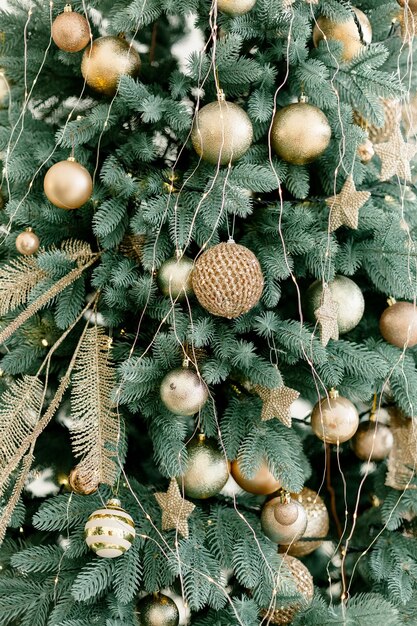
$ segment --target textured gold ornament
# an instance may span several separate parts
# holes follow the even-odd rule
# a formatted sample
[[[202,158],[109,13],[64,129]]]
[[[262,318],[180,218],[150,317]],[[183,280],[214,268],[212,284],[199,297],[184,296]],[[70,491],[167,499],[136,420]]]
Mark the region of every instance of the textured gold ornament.
[[[99,509],[90,515],[85,526],[85,539],[88,546],[93,551],[100,557],[107,558],[117,558],[130,549],[134,540],[136,533],[134,523],[132,517],[122,508],[119,500],[115,498],[109,500],[104,508]]]
[[[98,488],[99,484],[99,479],[94,480],[87,476],[84,476],[79,467],[77,466],[71,470],[68,477],[68,483],[71,490],[75,493],[82,495],[89,495],[96,492]]]
[[[88,22],[84,16],[77,12],[73,12],[70,5],[66,5],[64,12],[59,15],[54,21],[52,25],[52,37],[55,43],[61,50],[72,53],[80,51],[86,47],[90,41],[90,28]]]
[[[195,505],[182,498],[176,479],[171,479],[169,487],[166,493],[155,493],[155,497],[162,510],[162,530],[176,529],[183,537],[188,538],[189,534],[188,519],[195,508]]]
[[[71,158],[67,160],[59,162],[53,165],[47,172],[44,179],[44,191],[49,201],[56,206],[63,209],[70,210],[78,208],[82,206],[90,199],[93,188],[92,179],[88,171],[81,165]]]
[[[402,7],[417,13],[417,0],[397,0],[398,4]]]
[[[359,416],[355,407],[352,402],[345,398],[340,396],[336,390],[331,390],[328,397],[323,398],[314,406],[311,416],[311,426],[314,433],[317,437],[326,443],[334,444],[338,443],[342,443],[352,438],[356,432],[359,424]]]
[[[247,492],[257,495],[268,495],[280,489],[281,485],[269,469],[267,463],[263,460],[259,468],[251,478],[246,477],[243,473],[240,466],[239,459],[237,459],[231,463],[231,474],[238,485]]]
[[[370,162],[374,156],[375,152],[373,144],[371,140],[368,137],[362,144],[358,146],[357,153],[362,163],[366,164]]]
[[[339,334],[343,334],[348,332],[358,325],[362,318],[365,305],[363,295],[359,287],[353,281],[346,277],[340,275],[336,275],[333,281],[329,282],[328,285],[334,303],[338,304],[337,319]],[[322,303],[323,285],[322,281],[318,280],[311,284],[306,293],[304,302],[306,314],[309,320],[315,323],[316,319],[316,311],[321,307]]]
[[[127,234],[125,236],[120,244],[119,251],[125,256],[133,259],[138,263],[142,263],[143,254],[143,250],[146,240],[144,235]]]
[[[217,6],[218,10],[227,14],[231,16],[235,16],[242,15],[250,11],[256,4],[256,0],[217,0]]]
[[[330,339],[337,340],[339,339],[339,335],[338,316],[339,306],[333,299],[331,291],[328,285],[324,284],[321,297],[321,302],[320,307],[313,312],[320,327],[321,344],[326,347]]]
[[[271,143],[274,151],[283,160],[296,165],[308,164],[318,158],[328,147],[331,137],[331,127],[325,114],[318,108],[304,101],[300,101],[284,107],[275,114],[271,131]]]
[[[33,232],[30,227],[23,232],[18,235],[15,243],[17,251],[21,254],[28,256],[36,253],[39,249],[40,243],[38,236]]]
[[[304,487],[300,494],[291,494],[292,498],[300,503],[304,508],[307,518],[307,526],[301,538],[290,545],[280,545],[279,552],[286,552],[292,556],[297,557],[304,557],[320,547],[329,530],[329,515],[326,507],[321,497],[314,491],[306,487]],[[311,539],[317,539],[316,541],[304,540],[302,538]]]
[[[412,347],[417,344],[417,308],[413,303],[405,302],[397,302],[393,299],[388,300],[389,305],[382,314],[379,325],[382,336],[387,342],[399,348]]]
[[[264,282],[261,268],[259,262],[253,253],[247,248],[233,242],[219,244],[203,253],[196,261],[192,275],[192,281],[194,292],[200,304],[212,314],[231,319],[247,312],[258,303],[262,294]]]
[[[193,260],[184,255],[178,258],[174,257],[167,260],[162,264],[158,272],[157,279],[158,285],[163,295],[168,296],[174,300],[176,299],[181,300],[193,293],[191,276],[194,264]]]
[[[416,485],[410,482],[414,478],[417,465],[417,431],[415,423],[415,418],[407,417],[397,408],[389,408],[390,422],[390,426],[393,436],[393,445],[388,458],[388,470],[386,477],[385,484],[390,487],[400,490],[409,489],[416,489]]]
[[[160,391],[161,400],[168,409],[177,415],[186,416],[193,415],[202,409],[208,398],[208,388],[202,379],[193,369],[184,368],[178,368],[168,373],[161,382]]]
[[[381,461],[385,459],[391,451],[393,443],[393,436],[389,427],[374,420],[369,420],[361,422],[355,435],[351,441],[352,448],[355,454],[360,460],[367,461]]]
[[[230,464],[226,459],[223,451],[219,450],[215,441],[207,438],[203,435],[199,435],[190,441],[187,445],[187,461],[184,473],[178,480],[179,484],[184,486],[185,494],[189,497],[200,499],[206,499],[218,494],[227,482],[230,471]]]
[[[100,93],[110,96],[114,96],[117,90],[120,77],[124,75],[135,77],[139,75],[141,64],[140,57],[134,47],[129,45],[127,41],[121,37],[105,36],[97,39],[93,42],[92,46],[85,50],[82,60],[81,69],[82,74],[86,82],[91,88]]]
[[[381,170],[380,181],[386,181],[395,176],[397,176],[407,181],[411,179],[411,174],[410,161],[415,155],[417,151],[417,146],[409,144],[404,141],[399,125],[394,131],[390,139],[386,142],[375,146],[375,151],[381,160]]]
[[[307,525],[307,515],[302,505],[289,497],[279,496],[266,502],[263,507],[261,515],[261,521],[262,529],[266,536],[272,541],[276,543],[283,543],[288,544],[293,542],[300,538],[304,533]]]
[[[253,390],[261,399],[263,403],[261,417],[262,421],[267,421],[277,417],[286,427],[291,427],[291,418],[290,409],[294,401],[297,400],[300,395],[298,391],[283,385],[279,387],[271,389],[260,385],[253,385]]]
[[[395,129],[399,126],[401,119],[401,105],[399,101],[394,99],[381,99],[381,103],[383,107],[384,117],[384,122],[382,126],[378,126],[371,124],[357,112],[354,112],[354,122],[362,128],[367,131],[369,139],[373,144],[379,144],[388,141]]]
[[[178,608],[175,602],[169,597],[163,594],[157,593],[145,597],[138,602],[137,607],[137,616],[139,620],[139,626],[178,626],[180,617]]]
[[[352,7],[353,12],[356,14],[356,20],[353,16],[349,20],[341,22],[336,22],[324,16],[319,17],[313,31],[313,41],[315,48],[323,39],[340,41],[343,44],[342,59],[347,62],[354,58],[363,48],[365,44],[370,44],[372,40],[372,30],[371,25],[366,15],[359,9]],[[362,33],[362,38],[356,21],[358,20]]]
[[[353,178],[350,174],[344,184],[340,192],[335,196],[326,199],[326,204],[330,207],[329,221],[330,233],[344,225],[353,229],[357,229],[358,223],[359,210],[361,209],[371,196],[371,193],[366,191],[357,191]]]

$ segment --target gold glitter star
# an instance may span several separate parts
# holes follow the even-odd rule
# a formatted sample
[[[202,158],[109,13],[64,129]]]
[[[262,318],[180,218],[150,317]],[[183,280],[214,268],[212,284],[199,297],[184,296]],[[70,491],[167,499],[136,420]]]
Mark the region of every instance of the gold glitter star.
[[[326,347],[330,339],[339,340],[339,330],[337,320],[339,305],[333,300],[329,286],[325,285],[323,289],[320,307],[314,311],[315,316],[320,326],[321,344]]]
[[[264,387],[260,385],[254,385],[253,389],[263,402],[261,417],[262,421],[266,421],[277,417],[286,427],[291,427],[291,423],[290,408],[292,404],[300,395],[296,390],[283,386],[272,389]]]
[[[345,182],[339,194],[325,200],[330,209],[329,222],[331,232],[343,225],[356,230],[358,226],[358,221],[359,209],[364,205],[371,195],[370,192],[356,190],[355,184],[352,176],[350,175]]]
[[[417,146],[405,143],[399,126],[397,126],[390,138],[387,142],[374,146],[376,154],[380,157],[382,163],[380,181],[387,181],[396,175],[405,180],[411,180],[410,160],[414,157],[417,151]]]
[[[172,478],[168,489],[166,493],[160,492],[154,494],[157,501],[162,510],[162,529],[165,530],[175,529],[187,539],[189,534],[188,521],[189,517],[195,508],[194,504],[182,498],[176,479]]]

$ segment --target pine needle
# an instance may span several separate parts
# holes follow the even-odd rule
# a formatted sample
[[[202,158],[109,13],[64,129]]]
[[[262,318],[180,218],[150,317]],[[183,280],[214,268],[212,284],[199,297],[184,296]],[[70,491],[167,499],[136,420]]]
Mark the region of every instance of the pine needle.
[[[36,284],[46,277],[45,271],[39,268],[34,257],[23,257],[16,260],[11,261],[10,264],[3,266],[0,270],[0,316],[4,315],[26,302],[32,289],[34,288]]]

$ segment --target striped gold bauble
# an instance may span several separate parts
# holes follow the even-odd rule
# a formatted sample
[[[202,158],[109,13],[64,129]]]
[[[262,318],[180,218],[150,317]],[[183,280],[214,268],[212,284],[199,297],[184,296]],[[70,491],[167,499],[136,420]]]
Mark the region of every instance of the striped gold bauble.
[[[106,503],[105,507],[97,510],[91,514],[85,526],[85,540],[90,549],[100,557],[105,558],[116,558],[120,556],[130,549],[134,540],[136,533],[134,523],[132,517],[121,507],[121,503],[117,498],[112,498]]]

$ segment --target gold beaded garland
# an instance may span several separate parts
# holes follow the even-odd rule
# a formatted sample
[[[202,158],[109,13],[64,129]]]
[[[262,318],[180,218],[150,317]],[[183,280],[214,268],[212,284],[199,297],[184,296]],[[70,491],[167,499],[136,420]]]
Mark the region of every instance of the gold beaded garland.
[[[122,508],[119,499],[113,498],[108,501],[105,507],[97,510],[91,514],[85,526],[85,540],[90,549],[100,557],[105,558],[117,558],[130,549],[134,540],[136,533],[134,523],[132,517]]]
[[[64,9],[64,12],[59,15],[54,21],[52,25],[52,37],[55,43],[61,50],[72,53],[80,51],[86,47],[90,40],[90,28],[88,22],[84,16],[79,13],[72,11],[71,5],[67,4]]]
[[[44,191],[47,197],[55,206],[68,210],[72,210],[81,207],[90,199],[93,188],[92,178],[86,168],[77,162],[71,156],[68,160],[59,162],[53,165],[46,174],[44,180]]]
[[[399,348],[412,347],[417,344],[417,308],[413,303],[407,302],[397,302],[392,297],[388,301],[389,306],[384,311],[380,319],[380,330],[383,337],[387,342]]]
[[[311,416],[311,426],[313,431],[318,438],[327,443],[333,444],[342,443],[353,437],[359,425],[359,415],[353,403],[338,394],[337,390],[331,390],[328,397],[323,398],[314,406]]]
[[[86,49],[82,58],[81,71],[86,82],[91,88],[100,93],[110,96],[114,96],[117,90],[119,79],[124,75],[135,77],[139,74],[141,63],[139,55],[133,46],[121,37],[105,36],[97,39],[93,42],[92,46]]]
[[[18,235],[15,242],[16,248],[19,253],[28,256],[34,254],[38,251],[40,243],[38,236],[33,232],[30,227],[23,232]]]
[[[318,18],[313,30],[313,41],[315,48],[323,39],[340,41],[343,45],[342,58],[345,61],[349,61],[355,57],[363,48],[365,44],[370,44],[372,40],[372,29],[368,18],[363,12],[355,7],[351,7],[356,17],[352,16],[350,19],[342,22],[336,22],[322,15]],[[360,30],[358,27],[359,22]]]

